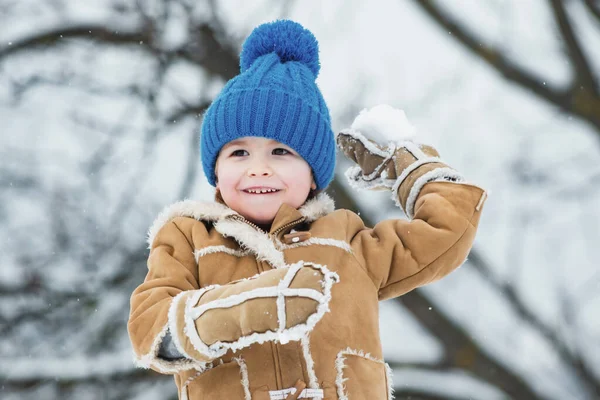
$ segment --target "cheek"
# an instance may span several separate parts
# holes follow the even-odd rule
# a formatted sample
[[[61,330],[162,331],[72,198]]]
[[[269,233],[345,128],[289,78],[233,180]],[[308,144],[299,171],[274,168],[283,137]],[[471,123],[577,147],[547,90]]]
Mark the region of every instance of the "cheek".
[[[289,185],[298,189],[304,189],[309,190],[312,182],[312,178],[311,169],[309,165],[303,161],[299,161],[301,162],[289,163],[282,167],[285,174],[287,178],[287,182]]]
[[[227,166],[221,166],[220,170],[217,174],[217,185],[221,192],[228,192],[235,189],[236,186],[239,179],[239,174],[236,173],[234,168]]]

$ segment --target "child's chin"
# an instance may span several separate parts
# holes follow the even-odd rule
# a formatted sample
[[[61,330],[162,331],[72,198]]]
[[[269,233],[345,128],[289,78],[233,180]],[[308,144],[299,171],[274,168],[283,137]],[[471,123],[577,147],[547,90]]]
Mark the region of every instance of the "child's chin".
[[[280,199],[263,198],[256,201],[248,200],[240,204],[237,212],[244,216],[247,219],[258,224],[270,224],[275,217],[282,203]]]
[[[273,220],[275,216],[275,213],[261,213],[257,215],[258,214],[250,213],[246,213],[245,215],[246,219],[247,219],[257,224],[270,224]]]

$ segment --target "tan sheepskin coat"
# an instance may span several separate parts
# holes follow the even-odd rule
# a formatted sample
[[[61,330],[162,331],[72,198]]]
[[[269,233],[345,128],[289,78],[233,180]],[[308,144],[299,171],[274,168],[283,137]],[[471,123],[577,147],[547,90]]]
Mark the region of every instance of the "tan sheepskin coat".
[[[481,188],[469,184],[450,182],[431,182],[423,184],[411,203],[412,219],[389,219],[368,228],[357,214],[345,209],[334,210],[333,201],[324,192],[297,209],[285,204],[281,206],[267,234],[223,204],[183,201],[166,208],[156,220],[149,233],[150,254],[146,279],[133,293],[128,328],[138,365],[166,374],[173,374],[181,399],[255,399],[260,400],[304,398],[325,399],[389,399],[392,384],[391,371],[382,359],[378,315],[378,301],[402,295],[417,287],[440,279],[463,263],[472,245],[486,194]],[[158,349],[168,330],[178,350],[186,358],[171,361],[158,357]]]

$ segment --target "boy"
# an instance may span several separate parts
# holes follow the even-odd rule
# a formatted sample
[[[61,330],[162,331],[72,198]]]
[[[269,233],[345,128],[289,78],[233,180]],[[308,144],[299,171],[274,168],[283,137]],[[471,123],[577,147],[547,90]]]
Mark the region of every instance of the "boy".
[[[278,21],[257,27],[243,44],[240,74],[226,85],[204,115],[201,143],[203,168],[210,183],[217,187],[217,203],[186,201],[167,207],[149,231],[150,255],[146,280],[133,292],[128,328],[138,364],[175,377],[180,399],[391,399],[392,380],[389,369],[382,359],[378,320],[378,301],[400,295],[444,276],[464,261],[474,238],[485,194],[480,188],[463,183],[460,174],[444,165],[433,148],[408,141],[383,147],[365,138],[357,128],[340,133],[336,144],[359,166],[347,172],[352,183],[359,188],[391,190],[393,198],[412,220],[384,220],[370,230],[354,212],[334,209],[332,201],[322,190],[332,181],[335,162],[335,141],[327,108],[315,81],[319,68],[317,42],[312,34],[293,21]]]

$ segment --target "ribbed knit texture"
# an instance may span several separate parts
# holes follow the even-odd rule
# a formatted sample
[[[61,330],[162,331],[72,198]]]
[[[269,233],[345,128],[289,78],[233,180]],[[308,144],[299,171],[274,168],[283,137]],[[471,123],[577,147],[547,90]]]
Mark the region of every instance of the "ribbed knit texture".
[[[203,168],[209,182],[214,186],[216,182],[214,167],[220,150],[226,143],[244,136],[262,137],[276,140],[292,148],[305,159],[312,169],[318,190],[324,188],[332,181],[335,164],[335,144],[328,109],[321,93],[315,82],[318,71],[318,47],[313,35],[300,25],[291,21],[276,21],[256,28],[246,40],[242,50],[241,73],[229,81],[205,113],[201,130],[201,154]],[[273,51],[261,55],[261,51]]]

